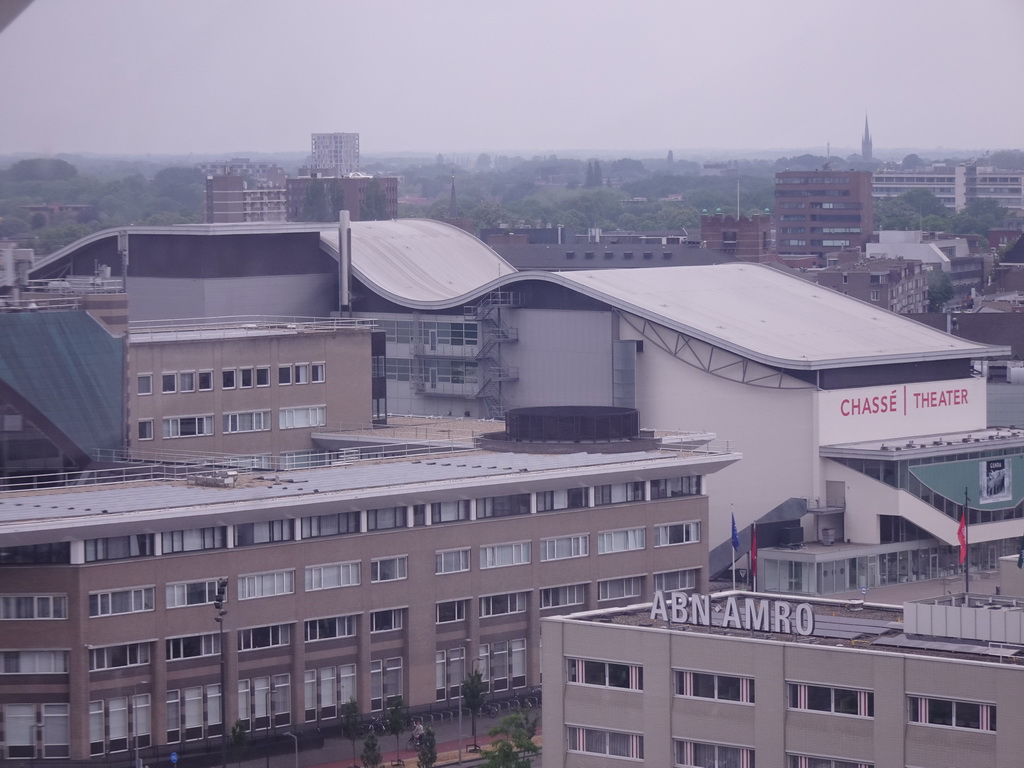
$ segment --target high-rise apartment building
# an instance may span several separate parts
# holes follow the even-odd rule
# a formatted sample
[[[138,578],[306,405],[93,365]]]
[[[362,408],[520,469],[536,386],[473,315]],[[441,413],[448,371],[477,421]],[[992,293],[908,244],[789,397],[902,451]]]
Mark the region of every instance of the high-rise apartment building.
[[[359,133],[313,133],[311,142],[312,160],[312,168],[321,171],[334,171],[333,175],[345,175],[359,171]]]
[[[826,253],[853,248],[862,249],[872,236],[874,209],[872,194],[872,173],[865,171],[786,171],[775,174],[777,248],[780,255],[812,255],[821,258]]]

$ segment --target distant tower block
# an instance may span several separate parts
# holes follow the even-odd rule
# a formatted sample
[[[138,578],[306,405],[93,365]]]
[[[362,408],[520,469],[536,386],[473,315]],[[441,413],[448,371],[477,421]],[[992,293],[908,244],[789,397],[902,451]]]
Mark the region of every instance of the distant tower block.
[[[314,133],[311,140],[312,158],[312,167],[328,175],[339,176],[346,176],[359,170],[359,133]]]
[[[864,161],[869,161],[873,160],[873,152],[872,141],[868,123],[868,119],[866,114],[865,119],[864,133],[862,139],[862,143],[861,156]]]

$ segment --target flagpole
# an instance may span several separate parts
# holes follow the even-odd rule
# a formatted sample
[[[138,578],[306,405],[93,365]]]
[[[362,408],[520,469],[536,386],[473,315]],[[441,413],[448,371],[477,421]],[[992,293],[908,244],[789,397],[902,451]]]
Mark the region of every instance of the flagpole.
[[[752,591],[757,593],[757,548],[756,523],[752,523],[751,545],[749,557],[750,562],[751,576]]]
[[[965,597],[965,601],[968,600],[969,591],[969,570],[970,566],[969,551],[969,504],[968,487],[965,486],[964,501],[964,559]]]
[[[738,546],[738,540],[736,524],[734,510],[731,515],[731,529],[730,538],[732,553],[732,589],[735,593],[736,587],[736,570],[735,565]]]

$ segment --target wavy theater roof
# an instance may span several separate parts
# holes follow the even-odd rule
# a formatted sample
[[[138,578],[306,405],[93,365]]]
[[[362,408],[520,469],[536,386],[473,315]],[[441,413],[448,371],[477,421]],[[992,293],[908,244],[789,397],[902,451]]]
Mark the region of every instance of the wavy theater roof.
[[[448,310],[471,304],[489,292],[531,282],[552,282],[626,313],[766,365],[804,371],[839,367],[1010,356],[1010,347],[983,345],[938,331],[922,324],[760,264],[740,264],[558,272],[518,271],[484,243],[459,228],[433,220],[405,219],[351,223],[351,273],[372,292],[394,303],[415,310]],[[171,227],[128,227],[129,234],[169,236],[277,235],[319,233],[320,249],[338,259],[338,228],[327,224],[192,225]],[[43,260],[35,267],[65,258],[92,241],[116,237],[118,229],[93,234]],[[247,274],[245,265],[235,265],[240,275]]]

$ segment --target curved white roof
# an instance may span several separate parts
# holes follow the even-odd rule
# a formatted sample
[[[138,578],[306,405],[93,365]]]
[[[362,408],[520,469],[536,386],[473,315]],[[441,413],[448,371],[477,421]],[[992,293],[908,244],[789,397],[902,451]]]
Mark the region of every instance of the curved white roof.
[[[994,356],[1009,353],[1009,349],[976,343],[944,333],[913,320],[763,265],[749,264],[722,265],[560,273],[561,279],[589,295],[673,329],[766,364],[797,369],[810,369],[883,363]]]
[[[403,219],[390,221],[352,222],[352,273],[362,282],[384,297],[413,308],[426,308],[436,302],[457,302],[465,295],[479,292],[486,285],[499,278],[516,273],[516,269],[480,240],[458,228],[438,221],[418,219]],[[337,251],[338,229],[321,230],[321,240]]]

